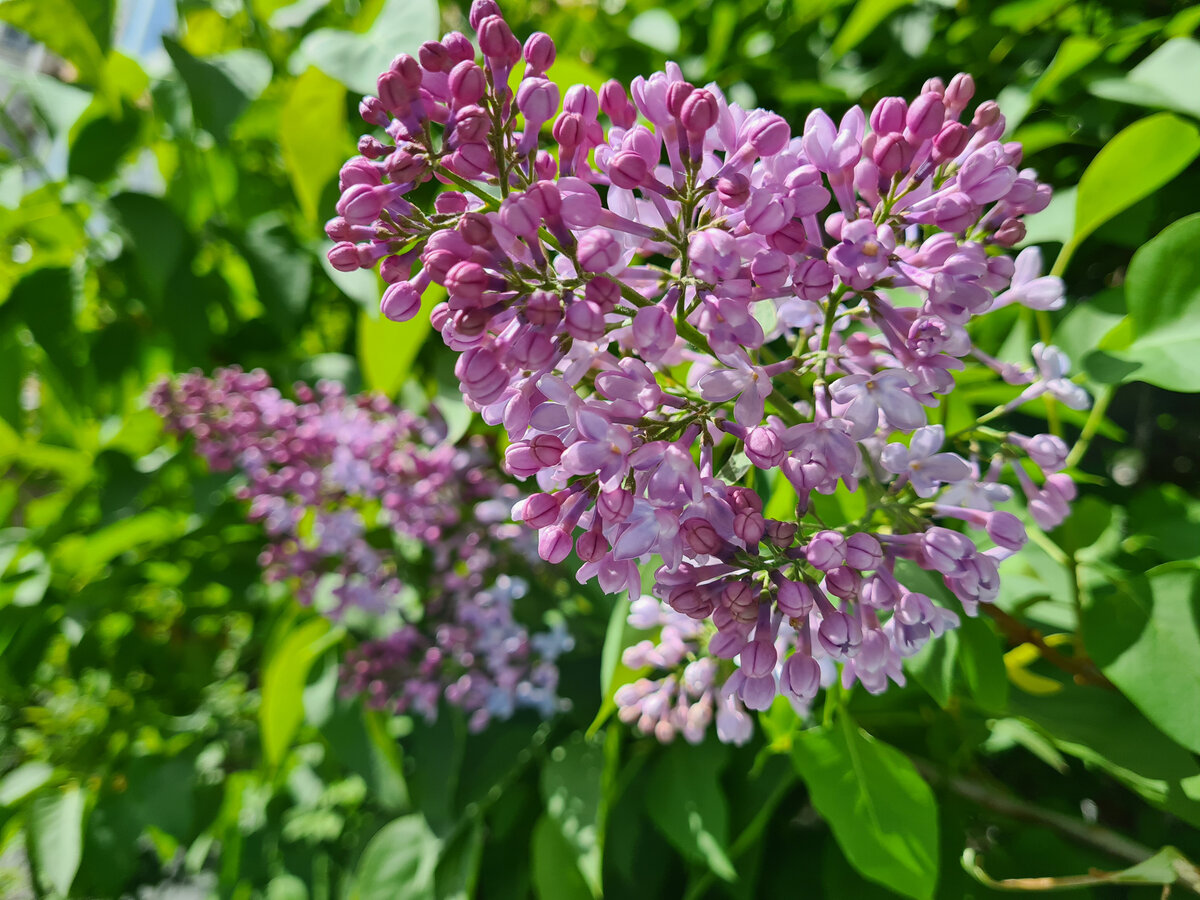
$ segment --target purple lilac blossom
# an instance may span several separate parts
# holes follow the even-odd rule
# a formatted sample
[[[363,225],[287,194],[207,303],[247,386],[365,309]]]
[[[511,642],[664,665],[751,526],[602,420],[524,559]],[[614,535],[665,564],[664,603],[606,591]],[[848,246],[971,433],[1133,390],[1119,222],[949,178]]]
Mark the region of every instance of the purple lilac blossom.
[[[974,348],[967,328],[975,318],[1014,302],[1045,311],[1063,305],[1062,280],[1042,274],[1037,250],[1007,255],[1025,236],[1023,217],[1046,208],[1051,192],[1023,162],[1021,145],[1002,141],[1006,123],[995,101],[976,104],[971,76],[929,80],[913,100],[887,96],[869,112],[854,106],[838,122],[816,109],[796,135],[779,115],[730,103],[716,85],[690,85],[677,65],[631,83],[551,90],[552,40],[536,33],[521,46],[493,0],[474,0],[469,16],[481,53],[457,31],[396,58],[359,111],[372,129],[342,171],[338,216],[326,225],[334,265],[382,266],[384,315],[400,322],[414,316],[430,284],[443,285],[448,298],[431,309],[432,322],[458,357],[455,371],[468,406],[508,432],[507,467],[539,488],[514,506],[514,517],[538,530],[540,555],[555,563],[577,551],[579,580],[634,597],[635,613],[667,636],[637,652],[668,675],[621,689],[622,717],[649,734],[695,738],[714,715],[722,740],[745,740],[748,709],[764,709],[779,692],[805,701],[827,665],[875,693],[904,678],[900,662],[958,619],[897,579],[901,560],[937,573],[969,616],[999,594],[998,563],[1023,543],[1024,525],[996,508],[1018,483],[1040,528],[1062,521],[1072,495],[1056,439],[975,426],[950,434],[928,421],[967,364],[987,367],[1021,391],[987,421],[1043,394],[1077,408],[1088,401],[1056,348],[1037,347],[1034,370],[996,361]],[[813,513],[815,495],[870,489],[869,517],[829,529]],[[433,180],[445,186],[430,210],[413,206],[413,188]],[[795,490],[795,509],[768,517],[768,498],[782,486]],[[659,558],[651,591],[667,612],[651,610],[639,566]],[[507,79],[524,56],[526,68],[514,93]],[[538,138],[546,124],[556,155]],[[772,485],[767,496],[741,483]]]
[[[348,396],[339,384],[295,385],[295,401],[285,397],[262,371],[218,370],[211,379],[194,372],[155,386],[149,402],[176,435],[193,437],[197,451],[216,470],[237,470],[245,480],[237,495],[249,503],[249,519],[262,523],[269,540],[260,557],[266,581],[286,583],[301,602],[340,622],[353,609],[378,617],[399,616],[400,625],[390,634],[365,640],[347,653],[342,688],[349,695],[363,695],[372,706],[433,719],[442,699],[463,708],[475,730],[524,706],[550,717],[559,707],[556,659],[572,645],[561,624],[547,632],[532,635],[514,617],[514,604],[530,587],[515,571],[535,573],[541,565],[527,530],[507,522],[509,509],[521,494],[490,465],[491,454],[477,438],[460,447],[447,443],[438,428],[375,395]],[[418,592],[419,611],[401,601],[406,585]],[[421,548],[415,562],[399,549],[404,542]]]

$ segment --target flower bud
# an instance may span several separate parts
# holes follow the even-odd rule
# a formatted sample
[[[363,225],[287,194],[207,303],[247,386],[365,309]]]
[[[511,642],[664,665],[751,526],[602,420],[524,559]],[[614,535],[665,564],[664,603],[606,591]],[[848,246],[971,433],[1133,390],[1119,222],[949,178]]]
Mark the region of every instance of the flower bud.
[[[395,322],[405,322],[412,318],[420,308],[420,296],[411,282],[401,281],[389,285],[382,295],[380,307],[381,313],[388,319]]]
[[[680,120],[689,134],[694,135],[703,134],[716,123],[720,110],[717,100],[711,92],[705,89],[698,89],[691,92],[683,103],[679,115]]]
[[[905,125],[908,109],[906,101],[899,97],[884,97],[876,104],[870,116],[870,123],[872,131],[878,135],[898,134],[902,132]]]
[[[523,56],[526,63],[526,76],[539,76],[544,74],[554,62],[556,55],[555,43],[550,36],[542,32],[535,32],[527,38],[523,48]]]
[[[586,232],[579,240],[577,251],[577,258],[582,271],[598,273],[610,270],[620,261],[622,249],[615,237],[609,231],[602,229],[593,229]]]
[[[584,299],[573,302],[567,309],[565,316],[565,323],[567,331],[574,339],[585,341],[598,341],[604,335],[605,329],[604,314],[596,304],[588,300]]]
[[[477,104],[482,98],[486,89],[486,79],[483,71],[474,60],[470,59],[457,63],[449,72],[448,85],[455,107],[461,107]]]

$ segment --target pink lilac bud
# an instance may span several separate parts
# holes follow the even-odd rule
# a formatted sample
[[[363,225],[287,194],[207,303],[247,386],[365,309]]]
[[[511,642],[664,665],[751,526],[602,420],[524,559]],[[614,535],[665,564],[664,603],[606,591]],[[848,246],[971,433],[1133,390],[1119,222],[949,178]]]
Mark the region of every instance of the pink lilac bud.
[[[781,611],[788,617],[796,619],[802,619],[808,616],[814,602],[812,590],[805,582],[784,580],[779,586],[776,596],[776,603]]]
[[[906,101],[899,97],[885,97],[878,102],[872,111],[870,118],[870,124],[873,132],[880,135],[899,134],[904,130],[908,109]]]
[[[526,41],[523,48],[523,54],[526,64],[526,77],[543,75],[551,66],[555,60],[556,52],[554,41],[547,34],[540,32],[533,32]]]
[[[382,296],[380,308],[382,314],[391,321],[404,323],[415,316],[420,307],[420,294],[410,281],[400,281],[389,285]]]
[[[909,108],[905,120],[904,135],[910,142],[916,144],[934,137],[941,129],[945,116],[945,107],[939,94],[928,92],[920,95]]]
[[[615,237],[609,231],[601,229],[590,230],[580,239],[576,255],[583,271],[598,273],[608,271],[617,265],[621,256],[621,248]]]

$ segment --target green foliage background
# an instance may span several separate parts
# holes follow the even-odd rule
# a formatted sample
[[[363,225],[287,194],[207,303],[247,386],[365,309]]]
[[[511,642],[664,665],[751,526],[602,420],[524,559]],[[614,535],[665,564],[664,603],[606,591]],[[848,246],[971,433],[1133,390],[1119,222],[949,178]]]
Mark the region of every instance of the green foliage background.
[[[1030,164],[1057,188],[1057,200],[1030,227],[1071,292],[1067,310],[1040,320],[1014,309],[977,338],[991,353],[1018,361],[1040,335],[1065,347],[1097,400],[1091,415],[1028,405],[1022,416],[1062,415],[1083,495],[1071,519],[1006,563],[1000,608],[1014,617],[1006,630],[976,619],[914,662],[909,688],[838,698],[803,731],[784,703],[762,717],[760,736],[746,748],[657,746],[605,720],[622,679],[623,603],[561,587],[580,647],[563,665],[572,712],[544,726],[521,717],[472,738],[448,710],[433,727],[371,713],[336,696],[336,667],[347,638],[258,579],[259,530],[246,525],[229,483],[165,437],[142,397],[158,375],[232,363],[266,368],[278,382],[326,377],[398,395],[418,409],[435,397],[457,433],[471,427],[440,341],[378,319],[375,276],[333,273],[322,258],[339,165],[354,149],[357,98],[393,56],[466,21],[464,7],[427,0],[180,0],[175,35],[136,59],[119,48],[125,14],[110,0],[0,0],[0,17],[67,61],[57,78],[0,62],[6,154],[0,158],[0,758],[0,896],[306,898],[872,897],[992,897],[987,880],[1119,870],[1168,847],[1130,874],[1082,878],[1081,896],[1154,897],[1200,884],[1187,859],[1200,860],[1200,502],[1197,498],[1200,368],[1200,6],[1127,0],[702,0],[505,3],[516,33],[545,29],[559,42],[558,81],[626,80],[677,58],[692,81],[716,80],[739,102],[773,107],[799,127],[808,111],[915,92],[927,77],[972,71],[982,98],[997,96]],[[960,387],[951,416],[989,409],[1015,394],[994,384]]]

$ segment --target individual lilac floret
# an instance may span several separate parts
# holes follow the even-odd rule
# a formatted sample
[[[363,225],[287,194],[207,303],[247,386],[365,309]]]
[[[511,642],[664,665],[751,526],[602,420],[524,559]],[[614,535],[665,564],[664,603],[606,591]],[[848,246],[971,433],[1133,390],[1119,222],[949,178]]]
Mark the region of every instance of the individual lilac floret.
[[[953,453],[939,452],[945,441],[944,428],[940,425],[921,427],[913,433],[908,446],[897,443],[889,443],[880,455],[881,463],[887,471],[905,477],[919,497],[926,498],[933,496],[940,485],[956,483],[967,478],[971,470],[965,459]]]
[[[197,452],[216,470],[237,470],[245,480],[237,495],[249,503],[249,519],[262,523],[269,539],[260,559],[267,580],[287,583],[301,603],[315,605],[331,619],[349,620],[351,612],[401,616],[402,626],[385,638],[367,641],[350,652],[343,673],[343,689],[381,708],[433,718],[443,698],[467,711],[474,730],[526,706],[547,717],[560,708],[555,660],[572,645],[560,622],[552,631],[532,635],[514,617],[514,602],[529,589],[526,580],[508,573],[541,568],[525,530],[507,523],[509,509],[520,494],[492,468],[481,441],[458,447],[444,442],[441,430],[374,395],[347,396],[338,384],[296,385],[294,401],[283,397],[262,371],[218,370],[211,379],[192,373],[155,386],[149,402],[177,435],[194,437]],[[421,607],[413,611],[402,599],[411,572]],[[400,544],[422,547],[420,561],[409,561]]]

